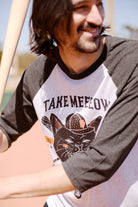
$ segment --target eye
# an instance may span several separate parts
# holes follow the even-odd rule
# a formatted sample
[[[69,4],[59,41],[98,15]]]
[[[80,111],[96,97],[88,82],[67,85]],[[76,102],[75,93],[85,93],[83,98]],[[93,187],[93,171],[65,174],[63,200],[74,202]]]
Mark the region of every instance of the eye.
[[[76,11],[84,11],[89,9],[89,6],[85,4],[80,4],[82,5],[78,5],[74,6],[73,10]]]
[[[66,139],[66,143],[71,144],[74,142],[70,139]]]
[[[102,8],[103,8],[103,3],[104,2],[101,1],[97,2],[96,6],[97,4],[97,7]]]

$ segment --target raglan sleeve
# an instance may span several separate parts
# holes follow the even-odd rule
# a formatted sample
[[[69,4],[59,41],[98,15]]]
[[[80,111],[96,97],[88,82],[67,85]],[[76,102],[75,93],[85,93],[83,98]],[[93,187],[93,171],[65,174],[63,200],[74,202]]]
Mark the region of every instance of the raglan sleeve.
[[[22,77],[17,87],[17,88],[10,99],[8,103],[4,109],[1,114],[0,121],[0,128],[6,136],[9,142],[9,147],[13,141],[14,141],[21,135],[25,132],[29,130],[35,122],[36,122],[37,118],[33,105],[32,100],[32,98],[30,94],[31,93],[29,85],[31,84],[29,80],[29,79],[32,80],[27,76],[31,76],[31,74],[29,75],[27,74],[28,69],[26,69],[26,70],[22,76]]]
[[[138,64],[135,69],[122,89],[118,95],[117,101],[114,104],[110,110],[107,114],[102,124],[95,140],[92,142],[88,151],[76,153],[76,154],[64,162],[63,165],[65,171],[72,182],[77,189],[81,192],[83,192],[91,188],[108,180],[116,171],[125,159],[137,141],[138,135],[138,129],[137,131],[138,123],[138,115],[137,117],[138,107]]]

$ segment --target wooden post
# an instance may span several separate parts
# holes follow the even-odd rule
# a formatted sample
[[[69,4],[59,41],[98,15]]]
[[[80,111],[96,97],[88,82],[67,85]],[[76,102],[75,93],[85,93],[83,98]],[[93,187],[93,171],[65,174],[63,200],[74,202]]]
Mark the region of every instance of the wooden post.
[[[105,11],[106,22],[105,22],[107,26],[108,26],[112,27],[107,31],[109,33],[107,34],[114,35],[115,35],[115,0],[106,0],[106,4]]]

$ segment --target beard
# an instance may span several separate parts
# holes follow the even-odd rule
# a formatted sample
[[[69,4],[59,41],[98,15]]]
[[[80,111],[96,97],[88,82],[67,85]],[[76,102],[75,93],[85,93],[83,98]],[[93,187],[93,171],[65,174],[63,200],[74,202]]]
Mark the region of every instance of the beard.
[[[98,51],[101,45],[101,37],[103,36],[99,35],[98,36],[90,38],[89,40],[79,40],[71,46],[77,51],[83,53],[94,53]]]
[[[97,51],[100,47],[101,46],[101,42],[103,27],[97,26],[92,24],[86,23],[87,24],[80,25],[77,31],[78,33],[79,39],[72,45],[75,50],[82,53],[92,53],[97,52]],[[94,28],[96,29],[97,28],[99,32],[100,33],[95,36],[91,37],[86,37],[82,35],[79,36],[79,34],[83,33],[81,32],[89,31],[90,29],[94,29]]]

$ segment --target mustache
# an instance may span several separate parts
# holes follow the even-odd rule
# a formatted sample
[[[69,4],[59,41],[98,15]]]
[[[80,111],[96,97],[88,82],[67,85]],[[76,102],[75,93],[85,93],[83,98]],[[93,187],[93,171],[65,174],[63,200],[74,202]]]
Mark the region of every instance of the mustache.
[[[102,26],[98,26],[94,24],[90,23],[83,23],[85,24],[81,24],[78,28],[77,30],[78,32],[84,30],[89,29],[96,28],[100,29],[101,27]]]

